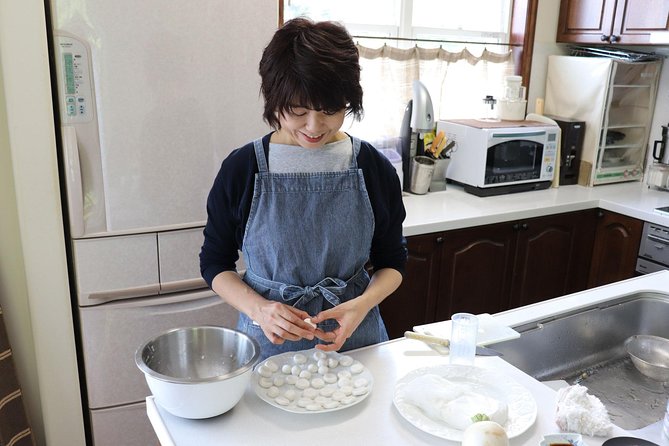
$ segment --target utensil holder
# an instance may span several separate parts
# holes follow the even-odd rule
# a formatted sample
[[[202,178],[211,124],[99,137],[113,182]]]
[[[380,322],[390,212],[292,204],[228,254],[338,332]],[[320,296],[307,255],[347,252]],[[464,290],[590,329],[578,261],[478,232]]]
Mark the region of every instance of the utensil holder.
[[[411,169],[410,192],[416,194],[422,195],[428,192],[435,168],[435,160],[425,156],[415,156],[411,162]]]

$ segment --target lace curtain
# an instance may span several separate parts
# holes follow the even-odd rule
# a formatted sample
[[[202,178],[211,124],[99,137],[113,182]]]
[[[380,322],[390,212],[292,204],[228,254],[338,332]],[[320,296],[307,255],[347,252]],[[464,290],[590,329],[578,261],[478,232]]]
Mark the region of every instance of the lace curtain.
[[[388,45],[375,49],[359,45],[361,70],[361,81],[364,92],[363,101],[365,114],[361,122],[348,122],[350,133],[377,144],[377,148],[393,146],[392,140],[398,137],[405,108],[412,95],[412,80],[419,79],[426,86],[430,94],[436,119],[483,117],[484,111],[483,98],[487,95],[501,98],[504,76],[515,74],[512,51],[501,54],[484,49],[478,57],[465,48],[459,52],[450,52],[440,48],[429,49],[416,47],[408,49],[399,49]]]

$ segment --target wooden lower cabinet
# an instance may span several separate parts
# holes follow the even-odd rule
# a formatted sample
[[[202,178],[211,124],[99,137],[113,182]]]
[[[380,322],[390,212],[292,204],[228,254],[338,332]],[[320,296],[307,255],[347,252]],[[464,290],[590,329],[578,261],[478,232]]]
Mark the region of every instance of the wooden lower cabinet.
[[[381,312],[391,338],[399,337],[413,326],[448,319],[456,312],[493,313],[582,290],[587,287],[596,223],[596,209],[580,211],[409,237],[407,238],[409,258],[402,286],[381,304]]]
[[[391,339],[403,336],[405,331],[410,330],[415,326],[435,321],[435,312],[436,298],[438,294],[438,280],[442,238],[437,234],[428,234],[408,237],[407,238],[408,260],[403,281],[399,288],[382,302],[380,306],[381,314]]]
[[[643,229],[643,221],[609,211],[597,210],[597,230],[594,242],[592,261],[588,286],[590,288],[634,277],[637,257]]]

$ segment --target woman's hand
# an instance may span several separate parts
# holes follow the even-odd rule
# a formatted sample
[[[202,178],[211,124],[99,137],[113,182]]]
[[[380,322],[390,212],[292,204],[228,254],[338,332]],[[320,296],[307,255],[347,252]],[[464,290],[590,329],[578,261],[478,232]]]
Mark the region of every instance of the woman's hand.
[[[360,305],[360,301],[356,298],[319,313],[311,318],[312,323],[319,323],[331,318],[338,322],[339,327],[332,331],[326,333],[318,329],[315,334],[318,338],[330,344],[318,344],[315,348],[325,351],[336,351],[340,349],[348,338],[352,335],[368,313],[369,309],[366,305]]]
[[[265,335],[273,344],[283,344],[285,340],[293,341],[297,341],[304,338],[310,340],[314,339],[316,328],[304,320],[310,316],[305,311],[299,310],[291,306],[278,302],[266,300],[257,309],[255,313],[251,315],[254,321],[259,324]]]

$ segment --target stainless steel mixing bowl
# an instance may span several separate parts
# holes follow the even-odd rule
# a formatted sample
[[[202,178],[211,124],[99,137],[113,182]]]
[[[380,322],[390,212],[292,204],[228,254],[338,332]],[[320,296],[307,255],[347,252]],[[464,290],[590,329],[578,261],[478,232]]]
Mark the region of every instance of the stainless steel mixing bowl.
[[[625,342],[626,349],[632,361],[637,369],[643,374],[655,380],[662,381],[669,381],[669,339],[657,336],[645,335],[635,335],[628,338]]]
[[[144,373],[149,387],[157,402],[170,413],[185,418],[206,418],[219,415],[231,409],[241,398],[250,380],[252,370],[260,355],[260,350],[257,342],[245,334],[229,328],[213,326],[196,326],[172,329],[162,333],[147,341],[136,350],[135,360],[137,365]]]

